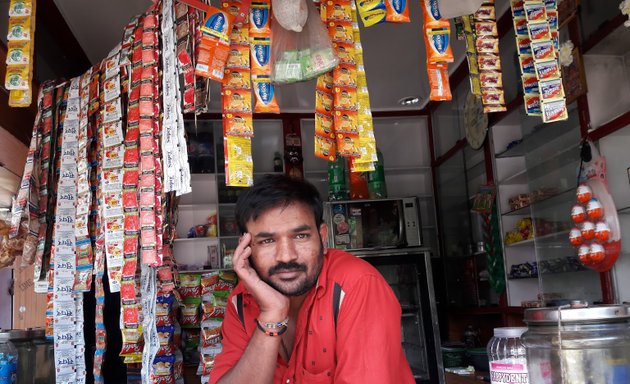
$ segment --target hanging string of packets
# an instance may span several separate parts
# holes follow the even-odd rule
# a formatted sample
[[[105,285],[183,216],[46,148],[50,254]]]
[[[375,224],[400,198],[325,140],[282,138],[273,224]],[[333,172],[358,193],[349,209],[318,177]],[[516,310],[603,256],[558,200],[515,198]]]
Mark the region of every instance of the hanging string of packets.
[[[314,152],[316,156],[333,162],[338,155],[352,159],[352,171],[357,172],[372,170],[376,155],[376,148],[373,131],[373,125],[363,59],[363,53],[358,26],[355,4],[351,1],[341,0],[334,0],[321,3],[320,8],[321,17],[328,27],[328,33],[331,38],[335,52],[339,58],[339,63],[331,73],[326,73],[318,77],[316,89],[315,140]]]
[[[8,104],[12,107],[29,107],[32,101],[33,62],[36,12],[36,4],[35,0],[11,0],[9,4],[9,13],[7,43],[7,53],[6,64],[7,64],[4,87],[10,91]]]
[[[430,88],[430,94],[429,99],[436,101],[447,101],[452,100],[452,94],[450,89],[448,69],[448,64],[454,61],[452,50],[450,46],[450,22],[446,19],[442,19],[439,10],[437,0],[421,0],[421,6],[424,17],[424,38],[426,50],[427,70]]]
[[[96,314],[96,346],[93,369],[96,383],[104,382],[101,370],[106,348],[103,277],[107,272],[111,291],[121,291],[121,328],[125,342],[120,352],[128,363],[142,362],[142,375],[146,380],[160,381],[159,369],[167,362],[176,361],[175,354],[161,354],[159,332],[155,325],[158,298],[169,294],[175,287],[171,243],[173,232],[175,195],[190,191],[189,177],[180,174],[169,183],[170,194],[166,194],[163,182],[170,179],[162,171],[163,157],[170,151],[182,170],[188,171],[187,150],[183,135],[183,117],[176,107],[178,95],[166,94],[167,98],[162,105],[163,86],[174,83],[179,72],[183,73],[181,63],[174,67],[175,43],[170,39],[167,72],[160,77],[160,39],[160,7],[153,4],[145,14],[128,24],[121,44],[111,52],[106,59],[78,77],[56,87],[50,82],[42,83],[38,100],[38,112],[22,184],[12,211],[12,227],[29,227],[32,246],[25,249],[27,262],[34,263],[37,292],[47,292],[46,333],[54,340],[57,380],[61,383],[81,383],[86,376],[82,292],[88,290],[95,278]],[[165,0],[164,29],[174,34],[173,3]],[[163,151],[160,143],[162,139],[171,141],[172,146]]]
[[[534,116],[541,116],[544,123],[568,119],[568,113],[558,57],[559,42],[557,0],[533,1],[511,0],[511,7],[516,35],[517,52],[518,52],[524,96],[524,103],[526,114]]]
[[[484,2],[474,15],[467,15],[462,17],[463,31],[466,43],[471,91],[475,96],[480,96],[486,113],[506,111],[502,79],[501,64],[499,53],[499,40],[496,22],[496,14],[494,1]]]

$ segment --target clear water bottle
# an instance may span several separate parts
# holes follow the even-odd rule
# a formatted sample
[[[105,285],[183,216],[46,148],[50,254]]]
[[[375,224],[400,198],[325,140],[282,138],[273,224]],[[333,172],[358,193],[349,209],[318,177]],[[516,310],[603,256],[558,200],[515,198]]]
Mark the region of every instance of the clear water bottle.
[[[490,379],[492,384],[498,384],[529,383],[529,379],[527,367],[526,348],[520,336],[528,329],[525,327],[502,327],[494,329],[494,335],[489,342],[487,347],[490,369]]]
[[[10,335],[7,331],[0,333],[0,384],[13,384],[17,383],[18,354],[17,350],[10,340]]]
[[[374,164],[375,170],[367,173],[367,177],[369,194],[369,198],[372,199],[387,198],[387,191],[385,178],[384,171],[384,165],[383,156],[380,150],[377,149],[377,153],[378,161]]]

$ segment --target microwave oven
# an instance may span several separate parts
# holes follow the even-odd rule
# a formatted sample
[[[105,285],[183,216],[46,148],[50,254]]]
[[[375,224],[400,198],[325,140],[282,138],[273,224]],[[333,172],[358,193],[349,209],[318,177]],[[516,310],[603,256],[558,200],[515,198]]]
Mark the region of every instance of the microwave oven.
[[[422,245],[418,201],[415,197],[371,200],[353,200],[328,202],[324,204],[324,220],[328,226],[328,247],[349,250],[374,250],[392,248],[417,247]]]

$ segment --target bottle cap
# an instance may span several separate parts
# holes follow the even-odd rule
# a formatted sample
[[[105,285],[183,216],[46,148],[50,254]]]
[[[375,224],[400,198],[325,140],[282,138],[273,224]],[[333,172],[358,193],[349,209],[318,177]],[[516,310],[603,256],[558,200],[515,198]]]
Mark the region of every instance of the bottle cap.
[[[498,328],[494,328],[494,336],[500,338],[520,338],[523,333],[527,331],[528,327],[502,327]]]

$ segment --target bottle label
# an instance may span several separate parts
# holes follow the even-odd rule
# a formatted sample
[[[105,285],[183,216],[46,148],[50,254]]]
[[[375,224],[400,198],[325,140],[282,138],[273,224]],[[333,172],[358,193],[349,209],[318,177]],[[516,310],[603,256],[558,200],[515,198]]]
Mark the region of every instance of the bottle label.
[[[490,376],[491,384],[529,384],[527,365],[525,360],[519,361],[514,361],[514,359],[510,359],[509,361],[496,361],[490,362]]]

